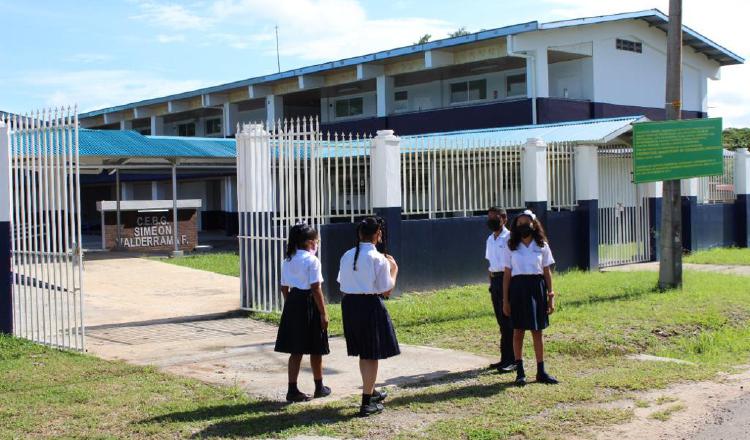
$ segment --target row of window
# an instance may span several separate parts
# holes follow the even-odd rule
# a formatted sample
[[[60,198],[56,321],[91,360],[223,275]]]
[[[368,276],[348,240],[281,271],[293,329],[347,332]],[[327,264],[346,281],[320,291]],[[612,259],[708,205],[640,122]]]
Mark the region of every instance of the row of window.
[[[487,79],[479,79],[475,80],[463,81],[450,84],[450,103],[459,103],[477,101],[487,99]],[[335,105],[335,117],[340,118],[362,115],[364,111],[364,102],[362,97],[356,97],[336,100]],[[526,94],[526,73],[510,75],[506,78],[506,96],[520,96]],[[403,103],[408,100],[408,91],[403,90],[394,92],[394,100],[396,104]]]
[[[213,135],[222,133],[222,118],[216,118],[214,119],[209,119],[205,121],[205,135]],[[195,136],[196,130],[196,124],[192,122],[177,124],[177,132],[178,136]]]

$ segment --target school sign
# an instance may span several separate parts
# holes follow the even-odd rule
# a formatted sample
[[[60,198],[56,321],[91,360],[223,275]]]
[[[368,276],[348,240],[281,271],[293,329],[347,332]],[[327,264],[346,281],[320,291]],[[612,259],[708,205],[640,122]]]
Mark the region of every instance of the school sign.
[[[682,179],[723,174],[722,118],[718,118],[671,121],[637,123],[633,125],[633,140],[634,182],[639,183]]]

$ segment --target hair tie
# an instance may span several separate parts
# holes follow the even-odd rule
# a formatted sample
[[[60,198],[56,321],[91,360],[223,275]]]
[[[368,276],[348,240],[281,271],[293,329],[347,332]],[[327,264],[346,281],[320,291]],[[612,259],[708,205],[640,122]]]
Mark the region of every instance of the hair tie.
[[[528,209],[523,211],[522,215],[525,215],[529,217],[533,220],[536,220],[536,215],[530,210]]]

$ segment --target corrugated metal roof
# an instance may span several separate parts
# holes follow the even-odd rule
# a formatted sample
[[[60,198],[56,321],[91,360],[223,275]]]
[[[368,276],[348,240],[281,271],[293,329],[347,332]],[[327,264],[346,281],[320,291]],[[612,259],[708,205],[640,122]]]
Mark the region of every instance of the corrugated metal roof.
[[[177,158],[181,157],[190,158],[235,158],[235,139],[198,138],[151,136],[144,136],[134,131],[99,130],[79,129],[79,156],[112,157],[160,157]]]

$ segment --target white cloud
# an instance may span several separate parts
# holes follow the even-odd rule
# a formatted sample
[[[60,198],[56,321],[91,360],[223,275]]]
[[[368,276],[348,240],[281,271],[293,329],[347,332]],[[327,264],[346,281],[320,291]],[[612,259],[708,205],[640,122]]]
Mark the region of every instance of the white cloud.
[[[109,54],[99,53],[79,53],[69,56],[66,60],[74,63],[87,64],[94,64],[112,60],[113,56]]]
[[[156,26],[177,30],[198,29],[203,29],[211,25],[211,21],[210,17],[203,16],[188,9],[185,5],[176,3],[166,2],[155,0],[135,0],[136,7],[141,11],[138,14],[131,16],[132,19],[147,21]]]
[[[175,34],[171,35],[163,34],[158,34],[156,38],[159,43],[166,44],[180,42],[184,42],[186,37],[182,34]]]
[[[77,104],[81,112],[182,92],[207,86],[203,81],[191,80],[170,80],[146,71],[132,70],[92,70],[62,71],[46,70],[26,73],[16,78],[8,78],[5,84],[15,84],[37,93],[34,99],[47,105],[54,106]]]

